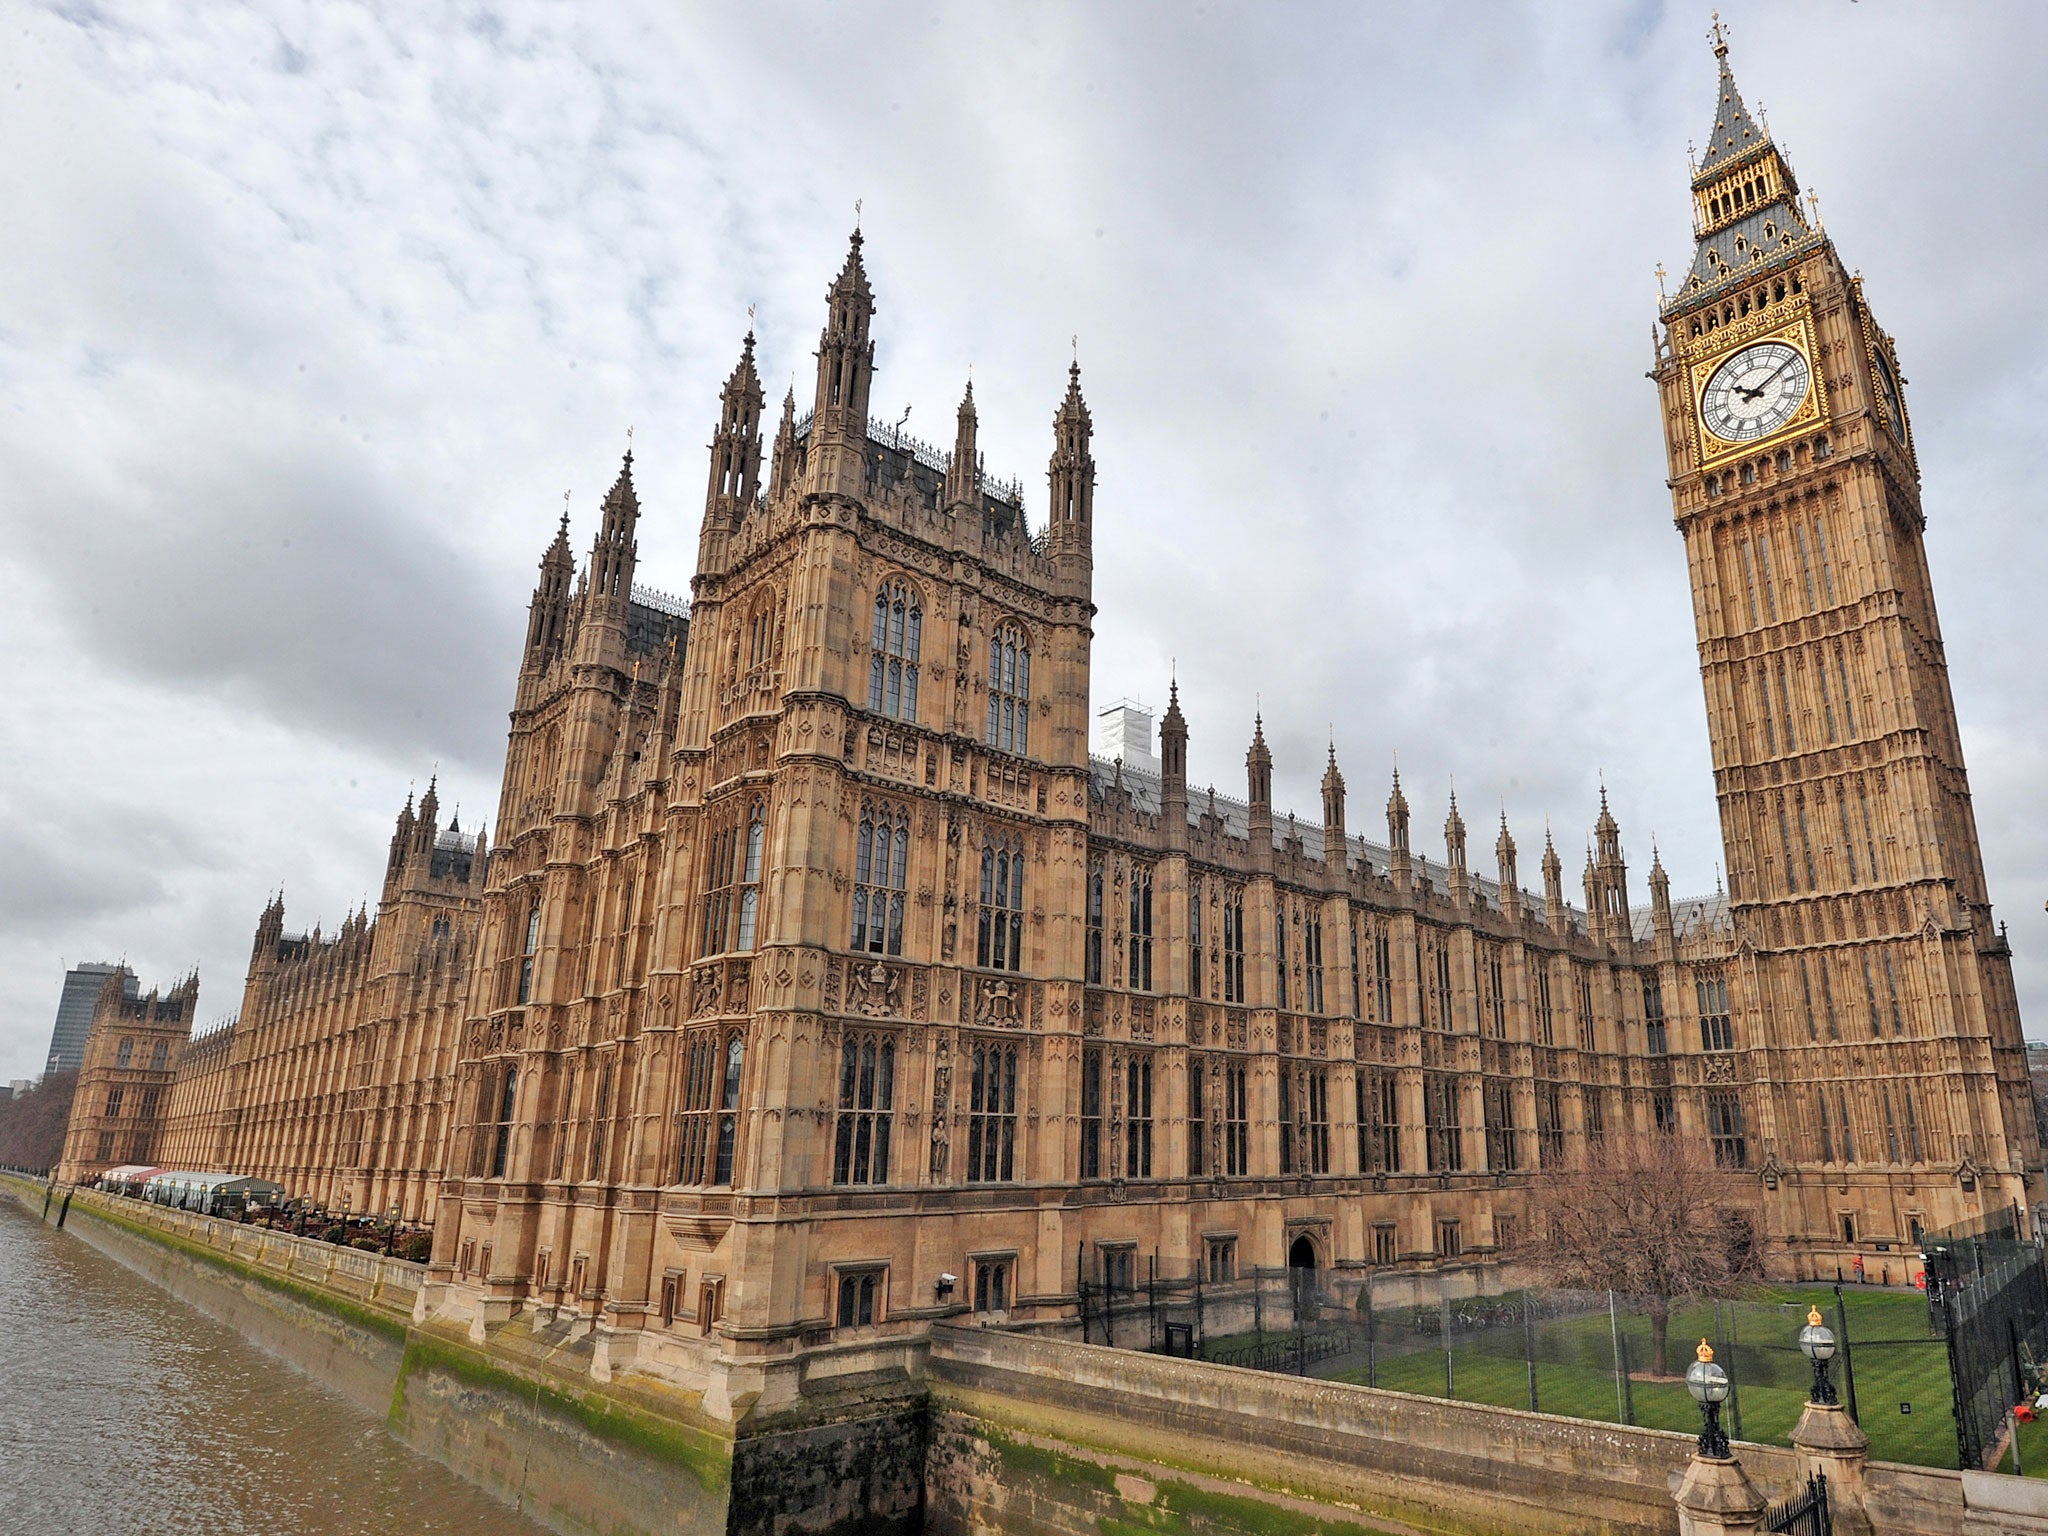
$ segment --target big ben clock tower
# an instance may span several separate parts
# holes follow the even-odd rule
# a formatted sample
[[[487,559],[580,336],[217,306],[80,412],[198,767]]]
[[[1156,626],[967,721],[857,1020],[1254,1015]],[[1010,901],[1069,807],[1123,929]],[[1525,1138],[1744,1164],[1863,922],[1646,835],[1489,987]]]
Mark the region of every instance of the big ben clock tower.
[[[1718,26],[1719,91],[1712,131],[1691,179],[1696,247],[1691,267],[1660,313],[1656,366],[1676,524],[1687,550],[1738,960],[1729,979],[1738,1018],[1735,1071],[1787,1269],[1815,1277],[1875,1266],[1926,1230],[2025,1204],[2040,1158],[2007,945],[1991,914],[1926,556],[1917,460],[1894,346],[1819,224],[1804,214],[1793,168],[1743,103]]]

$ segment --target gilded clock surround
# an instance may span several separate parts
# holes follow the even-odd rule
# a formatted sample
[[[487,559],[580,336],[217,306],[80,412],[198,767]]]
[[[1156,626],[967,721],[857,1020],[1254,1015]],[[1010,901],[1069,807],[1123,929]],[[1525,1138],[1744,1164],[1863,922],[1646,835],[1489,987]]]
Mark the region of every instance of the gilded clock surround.
[[[1891,339],[1880,331],[1870,319],[1866,310],[1862,327],[1865,359],[1870,383],[1870,393],[1876,412],[1917,467],[1909,418],[1904,403],[1904,385]],[[1896,420],[1892,406],[1885,399],[1881,381],[1884,372],[1888,372],[1895,388]],[[1861,284],[1859,280],[1857,286],[1860,297]]]
[[[1829,417],[1826,381],[1819,365],[1810,300],[1800,293],[1709,331],[1686,348],[1692,441],[1696,463],[1704,467],[1756,451],[1826,422]],[[1750,345],[1779,340],[1797,349],[1807,364],[1810,380],[1807,396],[1785,422],[1770,432],[1742,442],[1723,439],[1705,424],[1702,404],[1707,383],[1724,363]]]

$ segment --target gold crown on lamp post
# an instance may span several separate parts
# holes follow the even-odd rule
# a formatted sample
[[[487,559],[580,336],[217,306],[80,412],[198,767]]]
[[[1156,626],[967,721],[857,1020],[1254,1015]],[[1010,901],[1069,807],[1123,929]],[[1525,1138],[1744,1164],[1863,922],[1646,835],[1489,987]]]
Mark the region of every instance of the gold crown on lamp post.
[[[1809,1325],[1817,1327],[1823,1325],[1823,1318],[1816,1305],[1810,1308],[1809,1315],[1807,1320]]]
[[[1703,1337],[1697,1349],[1696,1354],[1699,1361],[1703,1362],[1711,1362],[1714,1357],[1714,1351],[1705,1338]]]

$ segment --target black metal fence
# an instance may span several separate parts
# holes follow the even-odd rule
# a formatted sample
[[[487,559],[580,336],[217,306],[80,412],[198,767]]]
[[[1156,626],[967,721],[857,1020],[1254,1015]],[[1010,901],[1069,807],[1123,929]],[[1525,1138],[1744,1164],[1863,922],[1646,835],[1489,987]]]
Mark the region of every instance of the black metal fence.
[[[1912,1293],[1872,1286],[1806,1286],[1734,1300],[1680,1303],[1668,1308],[1610,1293],[1528,1288],[1474,1295],[1489,1278],[1482,1272],[1388,1272],[1258,1269],[1227,1277],[1161,1274],[1156,1255],[1140,1252],[1107,1253],[1093,1246],[1076,1251],[1074,1272],[1085,1341],[1474,1402],[1684,1432],[1697,1431],[1699,1414],[1681,1379],[1702,1337],[1709,1341],[1734,1384],[1724,1420],[1734,1438],[1785,1444],[1810,1392],[1813,1368],[1796,1341],[1815,1304],[1839,1340],[1833,1375],[1846,1407],[1863,1422],[1879,1458],[1948,1466],[1955,1445],[1946,1334],[1930,1326],[1937,1316]]]
[[[2016,1216],[2004,1212],[1992,1218],[1924,1237],[1930,1322],[1946,1339],[1953,1389],[1959,1465],[1979,1468],[2000,1447],[2014,1406],[2031,1399],[2043,1389],[2041,1363],[2048,1358],[2048,1270],[2044,1270],[2042,1244],[2020,1238]]]
[[[1770,1506],[1766,1513],[1764,1528],[1773,1533],[1790,1533],[1794,1536],[1832,1536],[1827,1480],[1824,1474],[1814,1473],[1800,1491],[1784,1501]]]

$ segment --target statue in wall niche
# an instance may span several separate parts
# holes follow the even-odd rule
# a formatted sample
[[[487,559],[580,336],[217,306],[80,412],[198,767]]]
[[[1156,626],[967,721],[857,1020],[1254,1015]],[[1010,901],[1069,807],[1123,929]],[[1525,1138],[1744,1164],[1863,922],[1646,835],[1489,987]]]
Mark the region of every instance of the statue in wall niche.
[[[720,976],[716,967],[702,967],[695,973],[692,1012],[694,1017],[718,1011],[720,1005],[722,989]]]
[[[950,1147],[949,1136],[950,1092],[951,1065],[946,1056],[942,1053],[934,1069],[929,1173],[932,1180],[941,1182],[947,1174]]]

